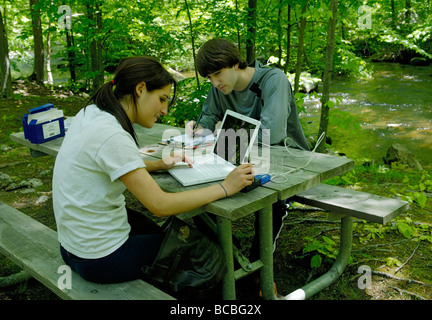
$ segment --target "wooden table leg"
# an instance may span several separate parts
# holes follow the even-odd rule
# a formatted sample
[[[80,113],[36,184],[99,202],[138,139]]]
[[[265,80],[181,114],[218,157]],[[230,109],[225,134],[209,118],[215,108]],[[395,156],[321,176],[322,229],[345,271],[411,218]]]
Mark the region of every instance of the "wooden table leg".
[[[275,299],[275,293],[273,287],[273,258],[272,223],[272,206],[270,205],[260,210],[259,215],[259,231],[260,237],[259,241],[260,245],[260,258],[263,263],[263,266],[260,271],[260,280],[262,293],[264,300],[270,300]]]
[[[223,290],[222,294],[224,300],[235,300],[236,298],[235,286],[234,269],[233,245],[232,242],[232,224],[230,220],[219,216],[217,216],[217,229],[218,239],[224,253],[227,265],[227,273],[223,281]]]

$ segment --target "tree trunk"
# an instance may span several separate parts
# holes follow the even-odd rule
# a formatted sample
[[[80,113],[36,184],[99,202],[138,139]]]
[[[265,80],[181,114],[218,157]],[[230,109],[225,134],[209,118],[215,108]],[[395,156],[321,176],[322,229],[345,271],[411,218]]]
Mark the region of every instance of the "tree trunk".
[[[406,8],[405,15],[405,21],[407,26],[410,26],[411,22],[412,10],[411,0],[405,0],[405,10]]]
[[[332,10],[332,16],[329,20],[327,35],[327,43],[325,59],[325,65],[323,77],[323,92],[321,102],[322,105],[321,110],[320,126],[319,127],[318,138],[323,132],[327,132],[329,111],[329,104],[328,106],[330,91],[330,83],[333,66],[334,47],[335,39],[335,33],[337,18],[338,0],[331,0],[330,7],[331,12]],[[321,143],[317,148],[317,152],[323,152],[325,148],[325,143]]]
[[[196,62],[195,44],[194,37],[193,26],[191,17],[187,0],[184,0],[187,14],[188,19],[190,28],[191,40],[194,65],[196,79],[198,91],[200,91],[200,84],[199,79]]]
[[[76,65],[74,46],[74,41],[73,32],[71,28],[70,30],[66,29],[65,31],[66,35],[67,49],[67,55],[68,55],[67,59],[69,66],[70,75],[71,81],[72,83],[76,82],[76,76],[75,63]]]
[[[287,28],[287,34],[286,53],[286,62],[284,68],[284,72],[287,73],[290,59],[291,43],[291,30],[292,26],[291,21],[291,5],[288,5],[287,14],[287,19],[288,23]]]
[[[41,19],[40,14],[40,10],[38,7],[39,0],[30,0],[30,9],[32,22],[32,26],[34,41],[34,69],[33,73],[30,78],[35,80],[38,84],[43,84],[44,76],[44,50],[42,32]]]
[[[240,54],[241,54],[241,39],[239,26],[240,24],[238,20],[238,15],[237,17],[237,21],[236,25],[237,33],[237,43]],[[236,0],[235,3],[235,5],[236,13],[240,13],[239,12],[238,0]]]
[[[70,21],[70,24],[68,28],[67,24],[65,19],[65,27],[64,27],[66,39],[67,57],[69,68],[71,84],[76,82],[76,76],[75,63],[76,65],[75,56],[75,51],[74,47],[75,45],[74,41],[72,25],[72,21]],[[62,1],[62,4],[65,5],[65,1]]]
[[[279,0],[278,19],[277,33],[278,37],[278,63],[281,68],[282,66],[282,32],[281,21],[282,9],[282,5],[281,5],[283,0]]]
[[[300,81],[300,76],[302,65],[302,60],[304,52],[304,36],[305,32],[306,22],[305,14],[307,9],[308,4],[307,0],[302,10],[300,22],[299,39],[298,49],[297,56],[297,61],[295,77],[294,92],[294,94],[298,93],[299,89]]]
[[[52,32],[48,31],[47,36],[47,52],[46,63],[47,77],[47,81],[48,85],[53,86],[53,77],[51,67],[51,33]],[[50,29],[51,23],[49,23],[48,28],[49,31]]]
[[[8,98],[11,97],[12,93],[11,77],[10,70],[10,66],[7,36],[5,25],[3,22],[2,13],[0,9],[0,76],[1,74],[0,81],[0,97],[4,97]]]
[[[254,59],[255,61],[255,46],[256,28],[257,0],[248,0],[248,12],[247,27],[246,50],[246,60],[249,65]]]
[[[95,32],[91,33],[90,40],[91,67],[92,75],[92,91],[95,92],[104,82],[104,71],[103,67],[102,46],[101,36],[102,26],[102,15],[99,1],[96,1],[93,5],[87,4],[87,10],[88,18],[95,23],[94,27],[94,31]]]

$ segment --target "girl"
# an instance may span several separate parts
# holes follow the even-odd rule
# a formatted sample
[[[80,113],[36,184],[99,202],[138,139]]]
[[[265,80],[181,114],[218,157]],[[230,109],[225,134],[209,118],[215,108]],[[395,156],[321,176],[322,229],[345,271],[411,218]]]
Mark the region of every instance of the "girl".
[[[157,217],[169,216],[194,209],[237,192],[253,182],[252,166],[248,164],[241,165],[231,172],[222,183],[199,189],[177,193],[165,193],[148,173],[154,170],[169,169],[175,162],[184,161],[193,166],[189,158],[170,157],[156,161],[143,161],[138,150],[136,137],[132,124],[136,123],[150,129],[160,116],[164,116],[175,100],[176,82],[157,60],[149,57],[132,57],[121,60],[113,80],[103,85],[90,100],[93,104],[87,106],[78,113],[71,124],[55,162],[53,177],[53,203],[62,257],[69,266],[86,280],[103,283],[122,282],[140,278],[142,267],[153,263],[164,236],[157,225],[143,215],[126,208],[123,193],[126,188],[147,208]],[[172,87],[174,88],[173,98],[170,99]]]

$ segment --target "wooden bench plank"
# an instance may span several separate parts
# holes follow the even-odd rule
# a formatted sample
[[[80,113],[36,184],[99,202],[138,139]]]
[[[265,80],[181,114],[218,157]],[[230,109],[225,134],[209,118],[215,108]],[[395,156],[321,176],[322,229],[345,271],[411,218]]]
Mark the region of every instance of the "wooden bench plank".
[[[0,252],[26,271],[56,294],[62,299],[87,300],[170,300],[174,298],[142,280],[138,280],[116,284],[98,284],[86,281],[77,274],[72,271],[72,289],[59,289],[58,280],[64,273],[58,273],[58,268],[65,264],[61,257],[56,232],[14,208],[0,202]]]
[[[385,224],[409,208],[408,202],[397,199],[393,199],[385,197],[339,187],[324,184],[320,184],[311,188],[292,197],[293,200],[298,202],[327,210],[331,212],[338,213],[377,223]]]

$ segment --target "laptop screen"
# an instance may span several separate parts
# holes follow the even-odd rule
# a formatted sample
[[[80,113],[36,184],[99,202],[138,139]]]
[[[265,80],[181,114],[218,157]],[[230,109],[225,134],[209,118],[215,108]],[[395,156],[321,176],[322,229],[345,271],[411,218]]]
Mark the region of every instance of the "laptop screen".
[[[257,136],[260,123],[259,121],[232,111],[227,109],[221,127],[218,133],[214,150],[214,153],[236,166],[249,161],[250,150]]]

